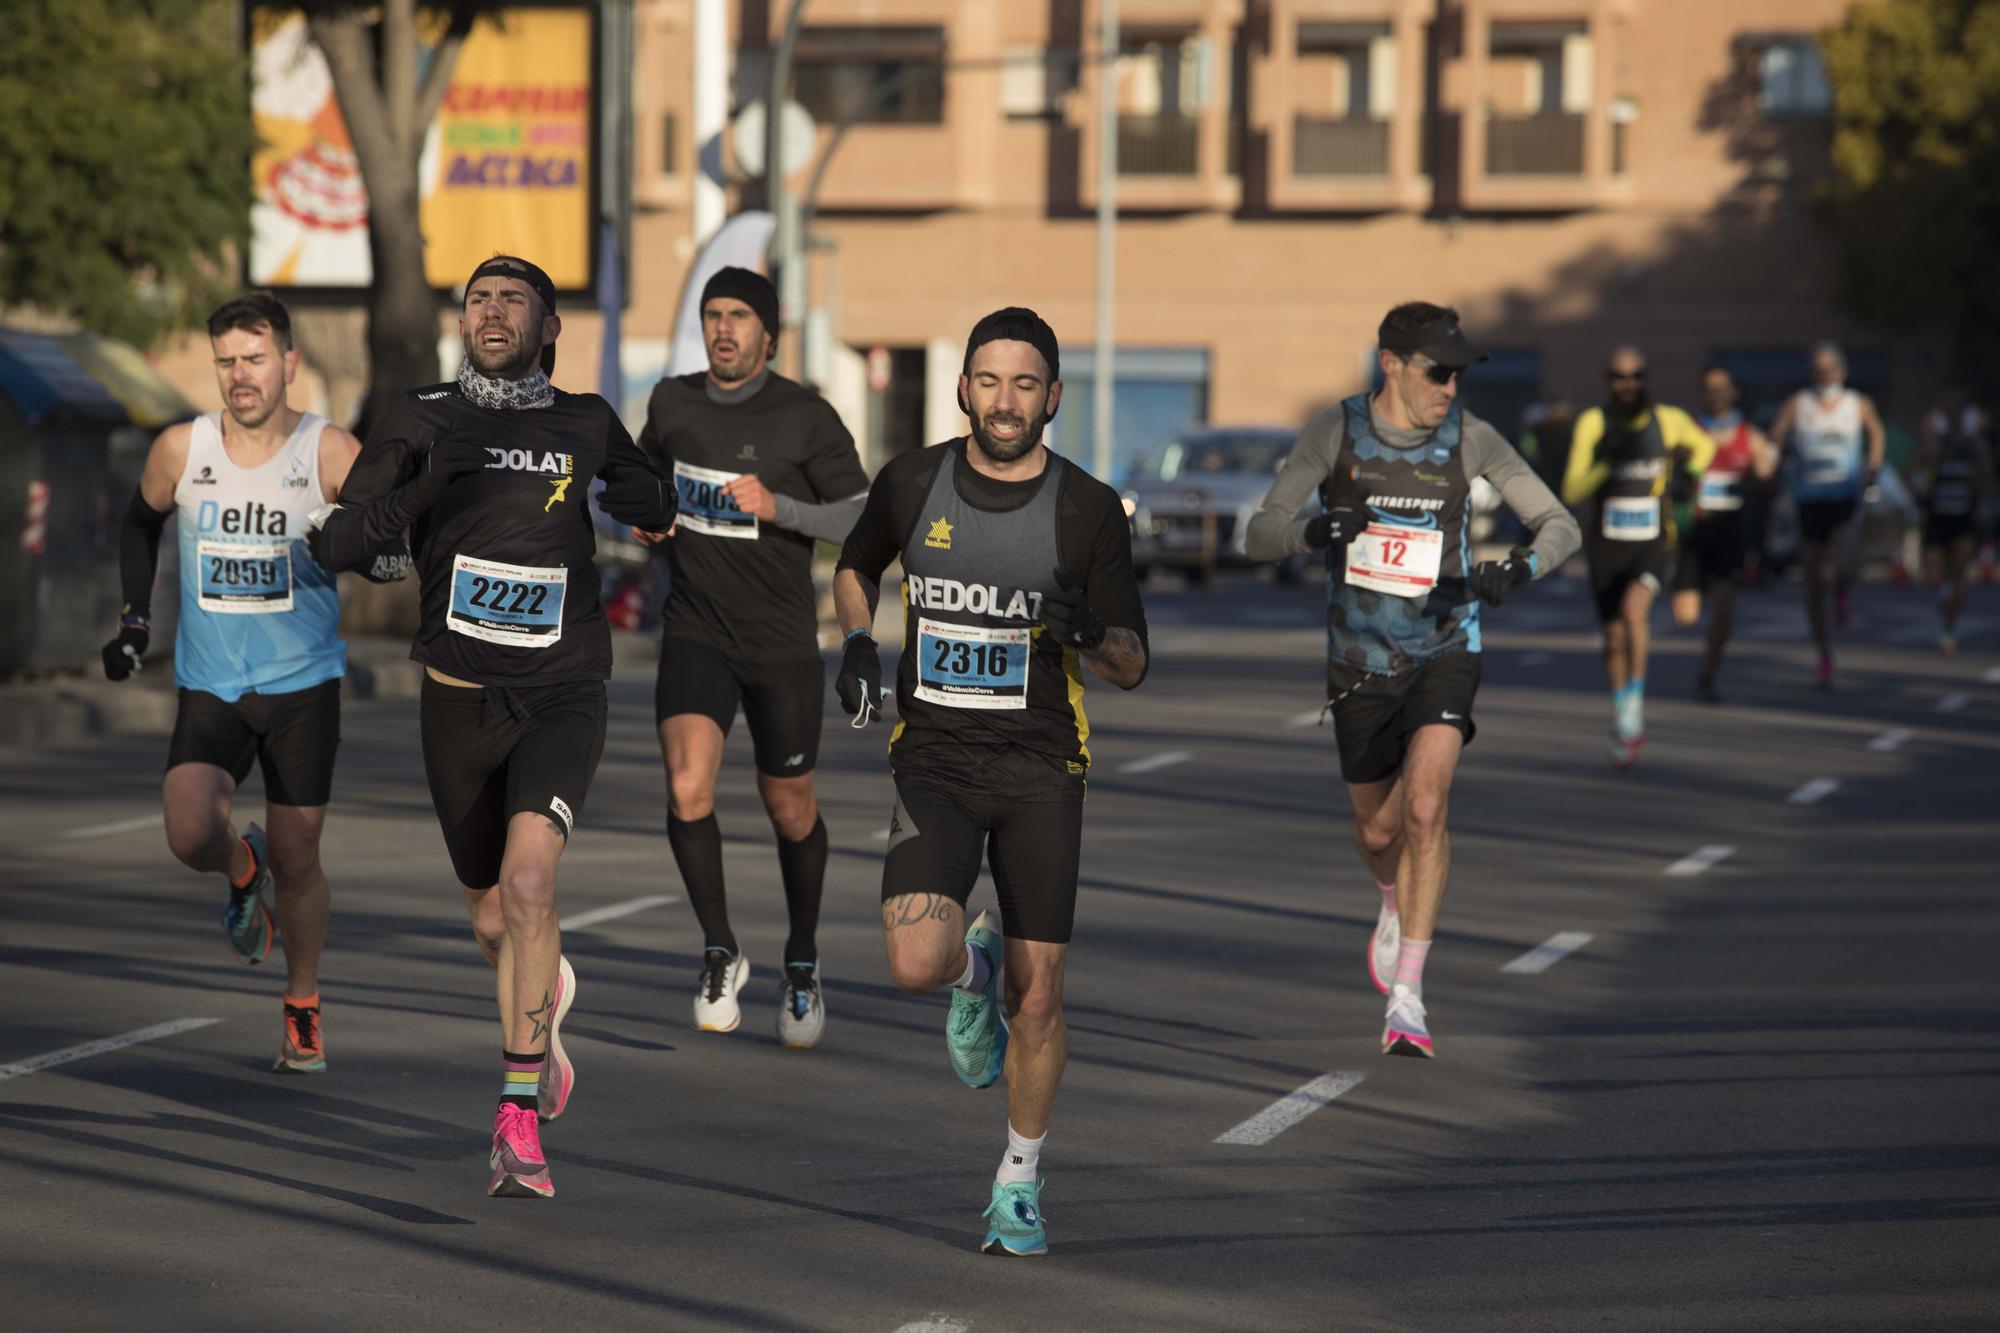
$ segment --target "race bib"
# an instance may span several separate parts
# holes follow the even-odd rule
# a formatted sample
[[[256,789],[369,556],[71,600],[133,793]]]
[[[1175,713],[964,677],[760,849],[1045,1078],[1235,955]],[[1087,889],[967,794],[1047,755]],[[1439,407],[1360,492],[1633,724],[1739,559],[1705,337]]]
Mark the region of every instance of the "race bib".
[[[544,648],[560,641],[568,572],[567,567],[521,567],[459,555],[454,556],[447,623],[449,630],[491,643],[530,648]]]
[[[682,527],[709,536],[755,540],[759,535],[759,519],[742,510],[724,488],[742,474],[703,468],[676,461],[674,470],[680,505],[677,523]]]
[[[1020,710],[1027,707],[1028,660],[1031,644],[1030,628],[989,628],[918,619],[916,698],[930,703],[959,708]]]
[[[1719,472],[1711,470],[1704,473],[1701,479],[1698,501],[1699,507],[1706,511],[1715,512],[1741,509],[1744,504],[1740,489],[1741,472]]]
[[[1854,471],[1854,458],[1850,440],[1844,435],[1808,436],[1802,442],[1801,457],[1804,481],[1811,486],[1833,486],[1849,480]]]
[[[1441,560],[1444,536],[1441,530],[1413,528],[1373,522],[1347,547],[1345,581],[1348,585],[1402,597],[1424,596],[1436,585]]]
[[[1637,542],[1653,540],[1660,535],[1660,502],[1654,497],[1611,497],[1604,500],[1602,514],[1602,534],[1612,540]]]
[[[1954,479],[1939,479],[1934,485],[1931,494],[1929,507],[1932,513],[1949,517],[1968,515],[1973,512],[1975,495],[1972,483]]]
[[[203,540],[196,543],[200,574],[198,604],[203,611],[226,614],[265,614],[293,610],[293,591],[290,541],[271,543],[237,543]]]

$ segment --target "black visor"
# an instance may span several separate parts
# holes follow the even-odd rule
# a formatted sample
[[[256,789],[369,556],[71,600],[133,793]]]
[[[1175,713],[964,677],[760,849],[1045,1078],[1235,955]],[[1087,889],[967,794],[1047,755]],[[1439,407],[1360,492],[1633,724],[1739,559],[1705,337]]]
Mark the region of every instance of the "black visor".
[[[1400,356],[1422,355],[1438,365],[1458,369],[1487,360],[1488,356],[1465,338],[1456,319],[1438,318],[1408,333],[1400,333],[1384,328],[1377,332],[1382,347]]]

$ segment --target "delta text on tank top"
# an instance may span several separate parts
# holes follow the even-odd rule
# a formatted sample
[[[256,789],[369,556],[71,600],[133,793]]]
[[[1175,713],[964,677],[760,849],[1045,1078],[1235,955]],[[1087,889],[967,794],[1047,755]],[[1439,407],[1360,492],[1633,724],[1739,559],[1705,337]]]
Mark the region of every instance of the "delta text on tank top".
[[[1322,501],[1329,509],[1341,504],[1365,509],[1371,523],[1338,560],[1328,553],[1328,648],[1330,662],[1371,674],[1398,675],[1454,651],[1480,652],[1478,610],[1468,586],[1470,489],[1461,454],[1462,412],[1455,403],[1429,439],[1408,448],[1393,447],[1375,434],[1366,394],[1345,401],[1345,436],[1333,475],[1322,486]]]
[[[1845,388],[1829,403],[1812,391],[1801,392],[1795,400],[1793,439],[1799,455],[1799,467],[1794,488],[1795,499],[1808,501],[1855,498],[1861,490],[1864,433],[1859,395]]]
[[[318,444],[326,419],[307,413],[273,458],[255,468],[239,467],[226,453],[217,412],[193,421],[187,460],[176,490],[181,602],[175,657],[176,684],[233,701],[246,693],[281,694],[306,689],[345,674],[345,643],[338,637],[339,601],[336,580],[313,561],[303,540],[309,514],[325,504],[318,467]]]
[[[897,680],[899,719],[890,743],[897,758],[938,746],[1009,747],[1041,756],[1060,772],[1079,777],[1088,769],[1088,725],[1082,709],[1083,679],[1077,653],[1044,633],[1040,620],[1042,598],[1058,589],[1058,505],[1066,463],[1052,453],[1034,496],[1018,509],[999,513],[976,508],[959,496],[954,478],[967,446],[962,439],[949,444],[902,551],[906,635]]]
[[[1966,407],[1957,422],[1950,421],[1943,411],[1933,411],[1930,426],[1938,443],[1930,480],[1927,507],[1929,513],[1942,517],[1965,517],[1973,514],[1976,504],[1980,457],[1979,446],[1983,423],[1977,408]]]

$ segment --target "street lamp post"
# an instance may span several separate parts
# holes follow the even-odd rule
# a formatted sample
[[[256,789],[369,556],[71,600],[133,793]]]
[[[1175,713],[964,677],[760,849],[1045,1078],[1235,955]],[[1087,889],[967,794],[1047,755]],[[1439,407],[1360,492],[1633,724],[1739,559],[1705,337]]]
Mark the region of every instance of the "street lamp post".
[[[1093,378],[1093,471],[1100,480],[1109,481],[1113,464],[1113,433],[1115,386],[1115,269],[1117,209],[1116,193],[1118,145],[1117,98],[1117,59],[1119,51],[1119,20],[1116,0],[1100,0],[1098,177],[1097,188],[1095,351]]]

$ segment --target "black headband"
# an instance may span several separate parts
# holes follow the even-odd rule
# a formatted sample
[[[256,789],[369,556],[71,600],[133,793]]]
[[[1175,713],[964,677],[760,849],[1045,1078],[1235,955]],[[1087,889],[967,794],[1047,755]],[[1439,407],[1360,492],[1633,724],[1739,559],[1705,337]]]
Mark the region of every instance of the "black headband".
[[[1052,328],[1033,311],[1023,307],[1007,307],[987,315],[975,324],[968,339],[963,370],[969,374],[973,355],[979,346],[992,341],[1023,341],[1035,347],[1047,363],[1051,381],[1060,380],[1060,360],[1058,340]]]

